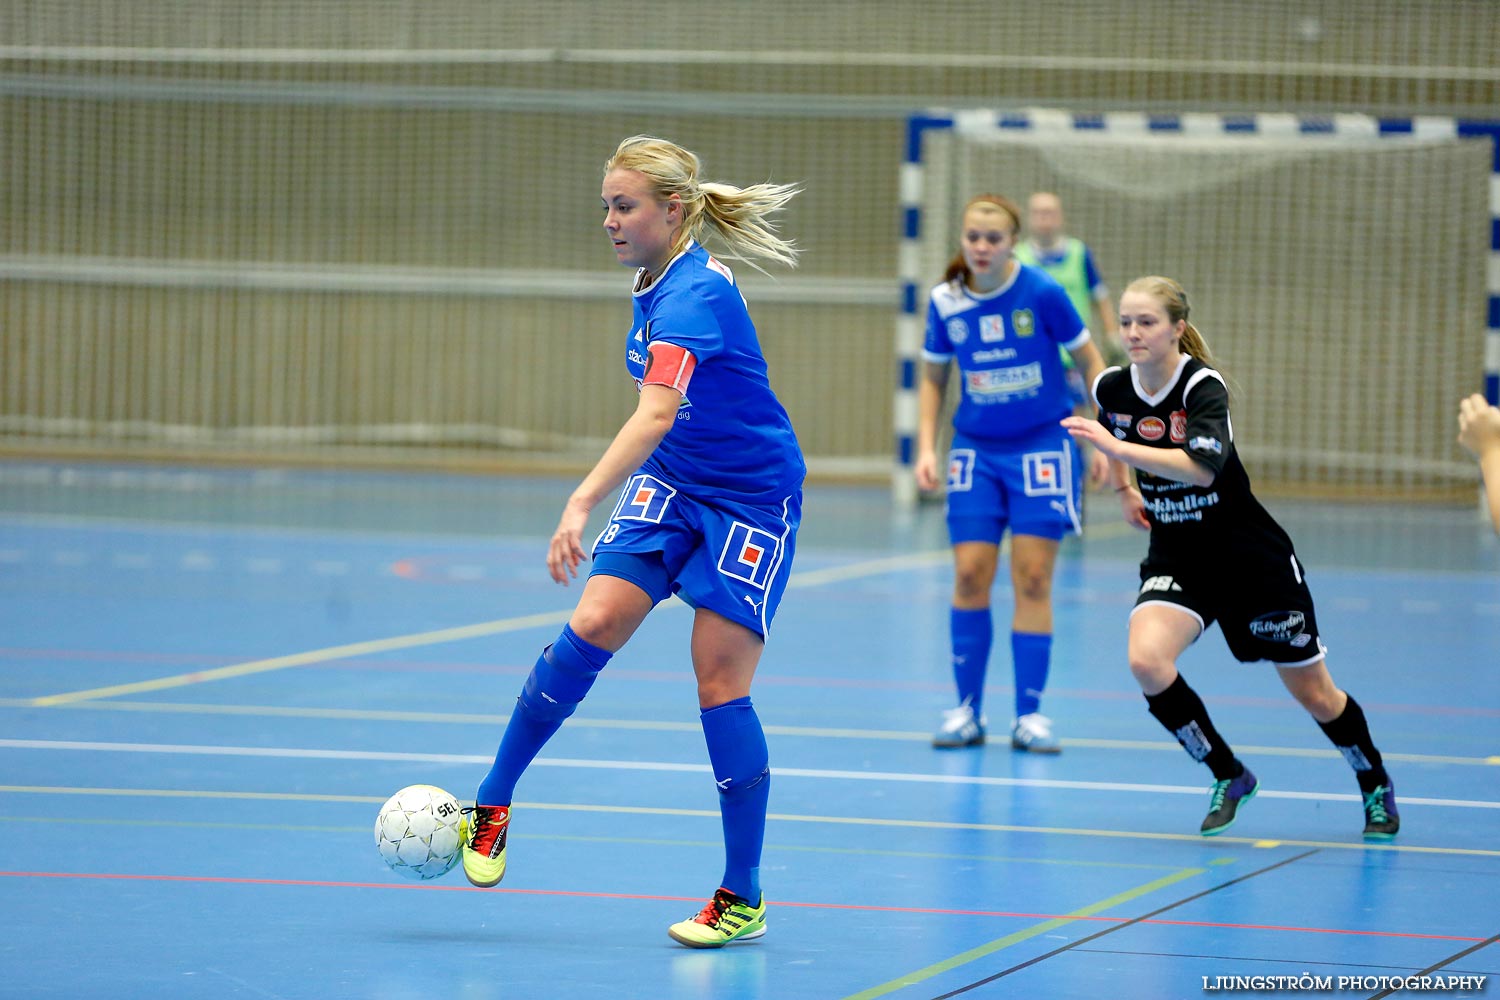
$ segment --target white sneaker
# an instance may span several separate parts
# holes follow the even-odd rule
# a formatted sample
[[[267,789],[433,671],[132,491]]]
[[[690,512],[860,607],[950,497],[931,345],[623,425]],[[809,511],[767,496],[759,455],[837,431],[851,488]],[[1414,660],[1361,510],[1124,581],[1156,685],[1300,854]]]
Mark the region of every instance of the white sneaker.
[[[932,738],[932,747],[937,748],[957,748],[981,745],[985,742],[985,732],[987,721],[983,716],[976,717],[971,706],[966,703],[944,712],[942,724]]]
[[[1062,750],[1059,740],[1053,735],[1051,719],[1038,713],[1029,713],[1018,718],[1014,723],[1011,734],[1011,749],[1028,752],[1046,754],[1058,754]]]

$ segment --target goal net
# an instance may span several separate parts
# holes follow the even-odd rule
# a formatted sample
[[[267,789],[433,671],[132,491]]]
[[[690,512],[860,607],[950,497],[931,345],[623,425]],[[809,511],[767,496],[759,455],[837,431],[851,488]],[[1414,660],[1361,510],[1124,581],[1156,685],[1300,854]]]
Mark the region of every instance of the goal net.
[[[849,114],[804,100],[759,100],[747,95],[625,89],[638,70],[598,51],[561,85],[529,64],[527,50],[337,49],[337,4],[217,6],[227,18],[264,13],[274,39],[244,23],[226,36],[310,47],[240,49],[155,21],[170,46],[128,11],[75,2],[35,5],[34,36],[120,44],[40,45],[8,56],[26,72],[0,73],[0,316],[0,452],[385,462],[440,461],[546,468],[591,464],[636,404],[624,367],[631,275],[616,264],[600,224],[601,167],[623,137],[647,132],[678,141],[702,156],[703,178],[742,185],[771,180],[805,187],[776,222],[807,251],[796,271],[773,265],[768,276],[727,257],[750,303],[775,384],[812,462],[828,473],[874,476],[888,468],[890,351],[883,335],[893,300],[891,210],[851,212],[851,200],[890,206],[901,118]],[[333,26],[296,37],[297,18],[317,13]],[[117,14],[116,35],[94,36],[92,15]],[[190,27],[192,3],[139,5],[180,11]],[[546,70],[571,63],[531,53]],[[62,5],[78,16],[53,26]],[[423,5],[407,14],[430,27]]]
[[[903,268],[917,280],[918,301],[955,251],[959,215],[968,197],[987,190],[1005,194],[1023,205],[1031,191],[1056,191],[1064,206],[1068,232],[1088,243],[1114,299],[1134,277],[1159,273],[1179,280],[1192,298],[1194,323],[1203,332],[1231,387],[1237,442],[1257,484],[1289,492],[1422,496],[1473,490],[1473,468],[1454,443],[1456,399],[1478,387],[1483,375],[1492,144],[1461,139],[1451,123],[1430,129],[1423,121],[1398,136],[1371,119],[1350,115],[1311,123],[1288,116],[1148,118],[1137,114],[1078,118],[1070,114],[965,112],[920,136],[920,156],[903,177],[908,204],[920,207],[921,239],[909,244]]]

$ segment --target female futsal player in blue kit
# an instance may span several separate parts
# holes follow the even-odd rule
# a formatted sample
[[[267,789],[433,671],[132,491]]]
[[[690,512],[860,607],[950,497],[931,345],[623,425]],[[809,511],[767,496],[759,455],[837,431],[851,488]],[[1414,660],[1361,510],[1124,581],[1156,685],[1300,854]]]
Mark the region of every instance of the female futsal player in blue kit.
[[[1011,531],[1010,570],[1015,596],[1011,641],[1016,716],[1011,731],[1012,749],[1051,754],[1061,750],[1048,718],[1038,712],[1050,665],[1052,638],[1051,581],[1061,537],[1080,530],[1082,464],[1076,447],[1058,423],[1074,406],[1058,347],[1067,349],[1088,385],[1103,368],[1102,358],[1064,289],[1041,270],[1020,264],[1012,256],[1021,224],[1019,207],[1003,196],[987,194],[971,199],[962,216],[959,252],[930,296],[924,348],[925,372],[919,388],[918,485],[927,491],[938,488],[937,422],[950,369],[955,360],[962,376],[962,395],[954,417],[955,433],[947,464],[947,522],[955,559],[955,581],[950,619],[951,653],[959,705],[945,713],[932,745],[948,749],[984,743],[983,691],[993,634],[990,601],[1002,535]],[[1102,478],[1108,463],[1097,455],[1092,477]]]
[[[638,407],[566,503],[546,559],[552,579],[565,585],[585,557],[581,538],[591,509],[624,483],[610,521],[593,545],[591,571],[570,621],[541,655],[524,685],[490,771],[478,788],[463,852],[464,873],[475,886],[492,887],[504,877],[511,798],[518,778],[656,604],[675,593],[695,609],[690,648],[698,689],[701,721],[719,797],[727,857],[721,886],[697,915],[669,927],[671,937],[689,947],[711,948],[764,935],[767,917],[758,877],[770,781],[766,738],[749,696],[751,682],[791,567],[806,467],[788,416],[771,389],[757,334],[731,270],[700,246],[698,237],[711,234],[738,259],[763,259],[795,266],[797,249],[765,219],[798,192],[796,186],[759,184],[743,188],[700,180],[697,155],[662,139],[639,135],[623,141],[607,163],[601,192],[605,227],[620,264],[636,268],[633,321],[625,345],[626,369],[639,387]]]

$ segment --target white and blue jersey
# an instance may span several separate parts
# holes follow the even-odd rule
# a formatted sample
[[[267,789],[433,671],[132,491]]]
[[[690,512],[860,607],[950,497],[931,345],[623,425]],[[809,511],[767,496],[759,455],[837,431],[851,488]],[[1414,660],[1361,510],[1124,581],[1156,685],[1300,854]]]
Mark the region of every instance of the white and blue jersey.
[[[1016,438],[1049,423],[1055,424],[1071,412],[1072,404],[1058,347],[1075,350],[1092,338],[1062,287],[1042,270],[1017,263],[1011,278],[994,292],[976,293],[959,281],[937,285],[930,294],[923,358],[936,364],[956,360],[961,376],[962,394],[954,419],[955,429],[969,436],[991,439]]]
[[[924,360],[940,365],[956,360],[963,392],[954,415],[955,434],[947,466],[947,522],[952,543],[979,541],[998,544],[1005,531],[1054,539],[1080,531],[1082,465],[1077,449],[1059,422],[1072,412],[1073,400],[1058,347],[1074,351],[1090,340],[1090,333],[1062,287],[1042,270],[1017,263],[1008,281],[992,292],[976,293],[960,282],[941,283],[931,291],[924,349]]]
[[[694,242],[647,288],[634,293],[634,322],[626,344],[626,367],[638,385],[645,376],[649,344],[667,342],[691,352],[697,363],[674,426],[642,468],[699,497],[757,503],[779,502],[799,487],[806,475],[804,460],[789,417],[770,387],[767,369],[755,328],[731,271]]]
[[[608,525],[594,543],[592,571],[629,580],[658,602],[675,593],[694,608],[707,608],[766,636],[789,577],[799,523],[805,463],[787,414],[772,391],[757,334],[731,271],[696,244],[690,244],[649,287],[634,292],[634,322],[626,344],[626,368],[634,380],[667,383],[652,366],[657,357],[686,352],[693,358],[670,383],[683,393],[676,421],[646,462],[626,481]]]

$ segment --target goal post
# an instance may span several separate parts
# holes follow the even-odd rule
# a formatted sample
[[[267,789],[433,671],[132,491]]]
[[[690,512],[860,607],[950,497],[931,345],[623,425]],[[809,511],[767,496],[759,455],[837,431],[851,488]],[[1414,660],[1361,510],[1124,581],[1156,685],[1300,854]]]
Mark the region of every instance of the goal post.
[[[1256,481],[1278,491],[1417,498],[1462,495],[1474,486],[1474,468],[1454,442],[1457,399],[1474,390],[1500,402],[1500,123],[1440,118],[1385,119],[1362,115],[1078,113],[1046,109],[929,111],[909,117],[901,172],[900,304],[894,333],[897,364],[893,492],[898,506],[914,505],[918,382],[926,296],[954,250],[961,206],[975,193],[995,190],[1023,203],[1032,190],[1056,191],[1063,201],[1068,232],[1090,245],[1114,297],[1135,276],[1164,273],[1181,281],[1194,301],[1194,317],[1229,380],[1244,454]]]

